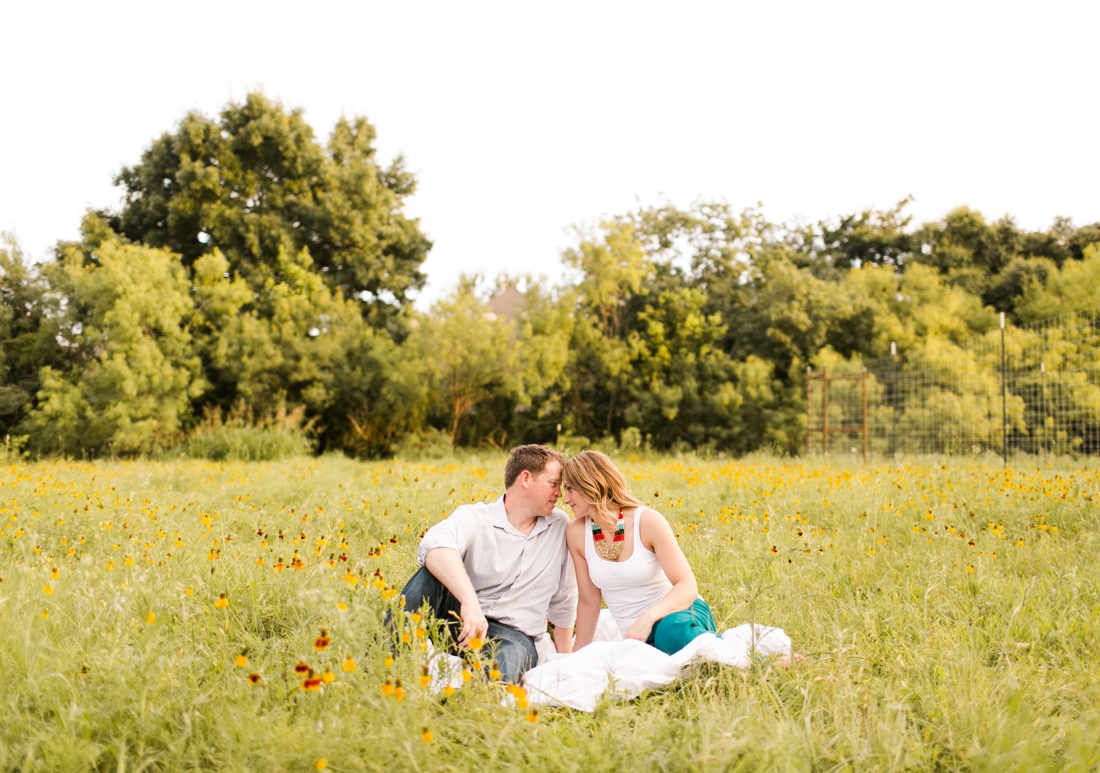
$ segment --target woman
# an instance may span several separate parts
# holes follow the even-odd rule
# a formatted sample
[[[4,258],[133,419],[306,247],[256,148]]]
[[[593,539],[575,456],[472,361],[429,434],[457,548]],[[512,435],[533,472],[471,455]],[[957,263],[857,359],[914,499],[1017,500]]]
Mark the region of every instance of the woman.
[[[566,529],[567,542],[576,570],[579,597],[574,648],[578,649],[592,642],[603,598],[623,637],[647,642],[668,654],[676,653],[699,634],[716,631],[712,613],[698,594],[696,580],[668,522],[659,512],[645,506],[628,492],[624,477],[607,456],[597,451],[585,451],[568,460],[563,471],[564,502],[572,509],[575,519]]]

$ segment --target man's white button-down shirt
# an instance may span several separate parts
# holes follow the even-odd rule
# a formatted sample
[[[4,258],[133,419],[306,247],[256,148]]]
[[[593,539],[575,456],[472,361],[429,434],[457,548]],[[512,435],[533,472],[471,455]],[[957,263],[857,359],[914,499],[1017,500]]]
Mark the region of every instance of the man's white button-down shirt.
[[[503,496],[491,504],[479,503],[460,506],[448,517],[428,530],[420,543],[417,558],[422,565],[429,550],[442,547],[455,549],[461,557],[485,616],[537,638],[546,633],[547,620],[557,626],[572,627],[576,616],[577,594],[573,564],[566,545],[565,532],[569,519],[564,511],[555,508],[550,516],[538,517],[530,534],[523,534],[508,522]]]

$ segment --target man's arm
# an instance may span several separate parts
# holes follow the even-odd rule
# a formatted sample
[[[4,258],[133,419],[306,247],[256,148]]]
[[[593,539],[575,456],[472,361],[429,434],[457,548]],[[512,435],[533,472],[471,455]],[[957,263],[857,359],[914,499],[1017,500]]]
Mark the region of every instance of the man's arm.
[[[573,626],[563,626],[553,625],[553,638],[555,646],[557,652],[563,654],[573,652]]]
[[[425,556],[424,565],[452,594],[460,604],[461,627],[459,632],[458,641],[463,646],[467,646],[474,637],[482,639],[486,638],[488,624],[470,579],[458,551],[451,548],[439,547],[429,550]]]

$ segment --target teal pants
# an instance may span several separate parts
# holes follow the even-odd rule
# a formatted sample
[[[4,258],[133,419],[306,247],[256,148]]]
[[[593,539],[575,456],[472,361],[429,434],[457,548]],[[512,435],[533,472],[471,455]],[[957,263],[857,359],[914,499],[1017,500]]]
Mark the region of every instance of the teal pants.
[[[688,609],[672,613],[658,620],[646,642],[669,655],[676,653],[698,636],[707,632],[716,633],[716,627],[712,613],[708,605],[698,597]]]

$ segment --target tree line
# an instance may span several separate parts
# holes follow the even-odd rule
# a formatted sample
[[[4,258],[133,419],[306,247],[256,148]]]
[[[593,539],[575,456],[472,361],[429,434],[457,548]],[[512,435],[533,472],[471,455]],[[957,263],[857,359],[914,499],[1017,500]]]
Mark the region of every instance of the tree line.
[[[1007,216],[993,222],[963,206],[930,223],[912,224],[906,199],[887,211],[869,210],[812,224],[773,224],[758,207],[738,211],[721,202],[643,207],[579,232],[562,259],[569,271],[559,283],[529,276],[465,277],[426,313],[410,302],[426,280],[420,268],[432,245],[417,221],[403,213],[417,182],[400,157],[384,166],[376,156],[374,127],[364,118],[341,119],[323,144],[298,111],[254,93],[213,117],[190,113],[115,178],[124,195],[118,209],[87,212],[78,241],[58,243],[51,260],[32,266],[10,236],[0,246],[0,432],[36,453],[83,456],[152,454],[174,448],[203,426],[230,416],[254,424],[292,418],[311,433],[316,449],[372,457],[431,442],[473,446],[555,441],[562,435],[663,449],[709,449],[738,455],[761,449],[796,454],[805,446],[805,368],[822,364],[855,364],[889,354],[891,341],[908,352],[954,344],[994,329],[1001,311],[1019,323],[1093,305],[1100,294],[1100,222],[1079,227],[1062,218],[1041,233],[1021,229]]]

